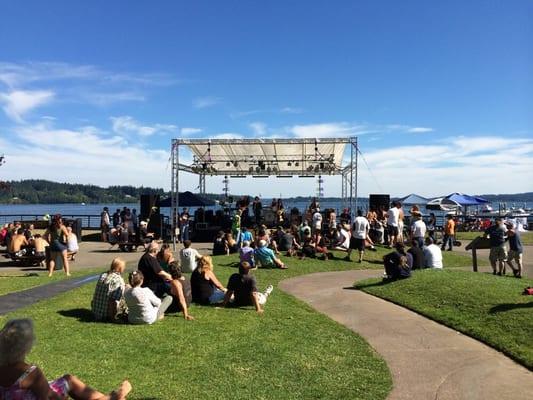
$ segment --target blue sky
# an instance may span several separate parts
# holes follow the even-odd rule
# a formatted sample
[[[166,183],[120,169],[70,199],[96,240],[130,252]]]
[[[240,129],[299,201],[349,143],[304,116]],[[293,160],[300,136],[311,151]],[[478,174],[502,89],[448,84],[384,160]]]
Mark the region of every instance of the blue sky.
[[[436,3],[417,1],[336,1],[158,2],[94,1],[90,3],[66,1],[12,1],[2,3],[0,40],[0,153],[5,153],[7,162],[0,170],[0,179],[45,178],[57,181],[170,187],[168,160],[172,137],[316,137],[359,136],[361,150],[372,172],[360,162],[360,194],[383,192],[399,195],[415,192],[429,196],[459,191],[479,194],[532,191],[533,137],[533,3],[526,1],[451,1]],[[245,181],[264,196],[285,193],[302,196],[315,190],[309,179]],[[340,195],[340,179],[327,177],[325,195]],[[207,191],[221,192],[221,178],[209,178]],[[184,188],[195,190],[197,178],[184,173]],[[244,192],[244,180],[230,185],[235,193]]]

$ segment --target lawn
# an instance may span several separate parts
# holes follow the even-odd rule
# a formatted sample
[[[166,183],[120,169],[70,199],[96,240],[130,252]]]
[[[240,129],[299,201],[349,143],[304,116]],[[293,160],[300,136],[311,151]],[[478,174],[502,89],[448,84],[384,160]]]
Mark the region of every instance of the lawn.
[[[22,272],[18,274],[0,275],[0,296],[9,293],[15,292],[58,281],[67,279],[80,277],[88,275],[92,275],[101,272],[103,268],[100,267],[94,268],[78,270],[73,271],[70,278],[65,275],[63,271],[55,271],[52,277],[48,277],[47,271],[42,271],[30,273]]]
[[[135,387],[131,399],[175,399],[179,398],[246,399],[385,399],[391,388],[391,378],[386,364],[361,337],[313,310],[302,302],[278,290],[277,283],[283,279],[312,272],[366,268],[381,268],[378,263],[386,249],[368,255],[374,262],[361,264],[340,260],[284,259],[290,269],[285,271],[264,269],[254,271],[261,289],[272,283],[275,288],[261,317],[251,307],[236,309],[192,306],[190,312],[197,320],[185,322],[180,314],[168,316],[165,320],[152,326],[137,326],[94,323],[90,317],[89,306],[94,284],[88,285],[0,318],[1,323],[12,317],[31,317],[35,322],[38,341],[29,359],[42,367],[49,378],[68,372],[75,374],[102,390],[110,390],[126,376]],[[215,256],[215,273],[224,283],[235,270],[236,256]]]
[[[521,295],[525,286],[533,286],[533,279],[517,279],[510,277],[499,277],[488,274],[446,270],[425,270],[414,273],[412,278],[384,284],[378,278],[357,282],[354,287],[408,308],[484,342],[508,355],[531,370],[533,370],[533,297]]]
[[[479,236],[483,236],[483,232],[457,232],[456,235],[457,240],[464,241],[465,246],[470,241],[474,239]],[[533,245],[533,232],[522,232],[521,235],[521,240],[523,245]]]

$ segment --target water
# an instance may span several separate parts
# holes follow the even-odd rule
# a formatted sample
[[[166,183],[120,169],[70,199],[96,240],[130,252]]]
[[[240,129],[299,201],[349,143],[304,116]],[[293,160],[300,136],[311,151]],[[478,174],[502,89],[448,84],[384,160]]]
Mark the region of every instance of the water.
[[[77,203],[75,204],[0,204],[0,223],[5,223],[20,219],[24,220],[41,219],[46,215],[61,214],[67,218],[83,216],[82,221],[83,226],[97,228],[100,223],[100,214],[106,205],[109,209],[111,214],[125,206],[131,209],[137,209],[138,214],[140,214],[140,203],[109,204],[88,204],[84,205]],[[284,207],[288,210],[295,207],[302,211],[308,207],[310,202],[306,201],[292,201],[284,200]],[[335,209],[338,215],[342,212],[343,206],[341,201],[320,201],[321,209],[331,208]],[[513,203],[506,203],[507,207],[520,207],[533,208],[533,202],[517,202]],[[359,198],[358,207],[366,211],[368,208],[368,200]],[[161,213],[166,216],[170,217],[171,212],[170,208],[161,208]],[[266,207],[270,205],[271,199],[263,199],[263,206]],[[496,212],[498,209],[498,203],[490,204]],[[435,212],[438,218],[444,216],[445,212]],[[191,206],[189,209],[192,215],[197,208]],[[429,213],[421,206],[421,211],[425,214]],[[476,207],[471,207],[468,209],[474,211]],[[215,210],[221,207],[215,206]],[[403,208],[407,211],[409,207]]]

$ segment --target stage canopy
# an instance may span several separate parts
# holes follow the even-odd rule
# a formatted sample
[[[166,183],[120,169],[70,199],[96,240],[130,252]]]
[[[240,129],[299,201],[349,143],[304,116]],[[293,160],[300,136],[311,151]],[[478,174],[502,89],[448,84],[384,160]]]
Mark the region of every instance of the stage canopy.
[[[199,195],[193,194],[191,191],[179,192],[180,207],[199,207],[214,206],[215,202]],[[172,207],[172,198],[170,197],[160,201],[160,207]]]
[[[190,149],[193,155],[193,162],[190,166],[190,172],[209,175],[311,175],[320,174],[327,175],[340,174],[342,170],[342,163],[346,147],[350,143],[350,139],[247,139],[192,140],[181,139],[179,145],[185,145]]]

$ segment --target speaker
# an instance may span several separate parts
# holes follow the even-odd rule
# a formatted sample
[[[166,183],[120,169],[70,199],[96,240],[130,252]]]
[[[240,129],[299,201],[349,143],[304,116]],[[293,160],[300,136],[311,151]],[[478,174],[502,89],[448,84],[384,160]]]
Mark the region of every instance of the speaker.
[[[140,200],[140,212],[141,220],[145,221],[153,215],[160,213],[159,206],[160,208],[160,195],[142,194]]]
[[[389,209],[390,205],[390,195],[388,194],[370,194],[369,197],[369,209],[374,208],[377,212],[380,208],[382,206],[385,211]]]
[[[152,232],[154,233],[156,238],[158,239],[163,238],[163,228],[164,226],[163,215],[159,214],[160,213],[155,214],[153,212],[149,220],[147,230],[148,228],[148,232]]]

